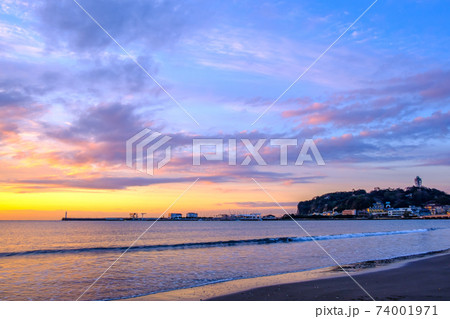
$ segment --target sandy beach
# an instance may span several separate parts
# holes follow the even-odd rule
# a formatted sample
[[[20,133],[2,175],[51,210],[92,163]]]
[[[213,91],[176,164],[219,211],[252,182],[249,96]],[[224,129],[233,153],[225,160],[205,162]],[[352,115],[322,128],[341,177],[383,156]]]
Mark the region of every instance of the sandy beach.
[[[388,269],[382,267],[377,271],[355,274],[354,279],[364,287],[375,300],[386,301],[401,300],[405,301],[436,300],[450,300],[450,284],[448,280],[450,273],[450,254],[425,258],[404,263],[399,267]],[[212,298],[210,300],[261,301],[281,301],[292,300],[315,301],[333,301],[372,300],[355,283],[348,275],[339,277],[262,287],[218,297]]]
[[[259,300],[263,301],[278,300],[371,300],[340,268],[336,266],[307,271],[221,282],[203,286],[158,293],[133,298],[125,300],[145,300],[150,301],[179,300]],[[450,287],[448,283],[450,255],[448,251],[402,257],[384,260],[362,262],[343,266],[376,300],[450,300]]]

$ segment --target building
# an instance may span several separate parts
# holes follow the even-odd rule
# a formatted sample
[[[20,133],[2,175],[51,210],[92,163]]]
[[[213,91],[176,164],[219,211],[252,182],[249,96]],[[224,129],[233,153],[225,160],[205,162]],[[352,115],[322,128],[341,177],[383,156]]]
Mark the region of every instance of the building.
[[[449,205],[444,205],[440,206],[436,205],[434,209],[435,209],[435,213],[436,215],[441,214],[446,214],[449,210]]]
[[[368,208],[367,211],[370,215],[374,215],[376,216],[383,215],[387,215],[387,213],[384,208],[384,204],[381,202],[377,202],[373,204],[372,207]]]
[[[429,210],[431,214],[434,215],[436,214],[436,206],[438,206],[434,203],[428,203],[424,208],[428,210],[428,212]]]
[[[413,216],[420,216],[422,211],[425,209],[422,208],[417,206],[411,205],[413,206],[409,206],[410,210],[411,210],[410,215]]]
[[[182,218],[182,214],[180,213],[171,213],[170,215],[170,219],[177,220],[175,219],[180,219]]]
[[[190,218],[193,219],[198,218],[198,214],[193,212],[189,212],[186,214],[186,218]]]
[[[228,214],[219,214],[221,215],[217,215],[215,218],[219,220],[226,221],[237,220],[237,219],[236,215]]]
[[[356,209],[346,209],[348,210],[343,210],[342,213],[343,216],[356,216]]]
[[[422,179],[418,176],[416,176],[415,180],[414,180],[416,188],[417,187],[422,187]]]
[[[261,213],[254,213],[250,214],[241,214],[237,215],[238,220],[253,220],[251,221],[258,220],[262,220],[261,215]]]
[[[370,217],[369,212],[368,214],[367,210],[357,210],[356,213],[357,216],[362,218],[366,218]]]
[[[419,216],[430,216],[431,214],[431,212],[427,209],[423,208],[419,208],[418,215]]]
[[[388,212],[388,216],[391,217],[399,217],[411,215],[412,211],[411,208],[396,208],[394,209],[389,209]]]

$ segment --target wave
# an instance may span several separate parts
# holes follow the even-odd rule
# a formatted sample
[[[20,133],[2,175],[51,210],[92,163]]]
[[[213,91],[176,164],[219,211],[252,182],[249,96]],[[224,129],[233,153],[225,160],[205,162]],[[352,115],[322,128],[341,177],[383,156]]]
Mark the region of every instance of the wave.
[[[29,255],[56,254],[102,252],[106,252],[132,250],[160,251],[164,250],[185,249],[192,249],[218,247],[252,245],[261,245],[281,243],[292,243],[316,241],[344,239],[353,238],[381,236],[407,234],[433,231],[438,228],[428,228],[424,229],[420,229],[378,232],[354,233],[331,235],[296,237],[285,237],[263,238],[235,240],[224,241],[202,242],[184,243],[174,244],[148,245],[138,245],[130,247],[121,246],[103,247],[88,247],[78,248],[56,249],[31,250],[27,251],[11,252],[0,252],[0,257],[22,256]]]

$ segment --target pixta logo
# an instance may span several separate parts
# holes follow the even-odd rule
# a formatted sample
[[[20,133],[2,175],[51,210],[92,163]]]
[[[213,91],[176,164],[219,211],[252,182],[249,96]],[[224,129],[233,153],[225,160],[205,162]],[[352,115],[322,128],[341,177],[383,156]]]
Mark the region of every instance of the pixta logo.
[[[153,176],[155,163],[155,152],[172,138],[168,136],[164,136],[160,133],[146,128],[135,135],[126,141],[126,165],[131,168],[134,168],[139,171],[144,172]],[[166,165],[171,160],[171,147],[167,146],[165,149],[165,157],[157,162],[157,168],[159,169]],[[133,158],[135,158],[135,166],[134,163]],[[145,150],[145,156],[143,155]],[[134,145],[136,145],[135,150]]]
[[[250,164],[253,159],[257,166],[264,166],[268,165],[266,161],[260,153],[268,139],[258,139],[254,145],[249,139],[240,139],[239,144],[237,139],[228,139],[228,164],[231,166],[239,165],[246,166]],[[193,165],[201,165],[201,157],[208,161],[224,161],[224,139],[193,139]],[[313,155],[318,166],[326,165],[316,145],[312,139],[306,139],[303,144],[295,161],[295,166],[301,166],[306,161],[314,161],[309,153]],[[275,165],[288,166],[288,146],[298,147],[298,139],[270,139],[270,146],[279,148],[280,152],[279,163],[269,163]],[[238,151],[244,152],[244,158],[242,162],[238,162]],[[204,153],[202,149],[208,149]]]
[[[259,139],[253,142],[248,139],[230,139],[202,138],[203,139],[194,138],[192,141],[192,164],[197,167],[206,161],[222,161],[231,166],[242,165],[240,166],[254,165],[258,166],[275,165],[285,166],[290,165],[301,166],[305,162],[315,162],[318,166],[326,165],[316,145],[312,139],[306,139],[300,147],[297,139],[284,138],[270,139]],[[171,159],[171,145],[166,146],[165,149],[160,149],[173,138],[146,128],[133,136],[126,141],[126,165],[137,170],[153,176],[155,166],[159,169],[166,165]],[[158,151],[163,152],[164,157],[158,156],[159,161],[156,161],[155,153]],[[267,162],[263,155],[270,154],[271,161]],[[296,149],[298,153],[293,157],[289,157],[292,153],[292,149]],[[273,150],[279,149],[279,157]],[[265,147],[272,148],[265,153]],[[289,154],[289,146],[291,149],[291,154]]]

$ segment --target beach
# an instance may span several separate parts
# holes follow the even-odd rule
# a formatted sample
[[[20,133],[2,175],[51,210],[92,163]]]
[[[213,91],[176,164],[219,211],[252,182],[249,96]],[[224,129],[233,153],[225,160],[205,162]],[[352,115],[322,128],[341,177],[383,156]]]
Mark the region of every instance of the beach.
[[[404,263],[399,267],[388,269],[381,267],[378,271],[356,274],[352,277],[377,301],[404,301],[437,300],[446,301],[450,300],[450,284],[448,280],[450,273],[450,254],[448,254],[425,258]],[[236,301],[287,301],[291,300],[316,301],[337,301],[372,300],[348,275],[338,277],[262,287],[218,297],[213,298],[209,300]]]
[[[371,300],[340,267],[335,266],[307,271],[221,282],[203,286],[164,292],[132,298],[125,300],[146,301],[176,301],[189,300],[240,301],[286,301],[293,300],[316,301],[330,301]],[[377,300],[450,300],[450,286],[447,279],[450,274],[450,254],[447,250],[442,252],[428,253],[383,260],[369,261],[342,266],[356,280]]]
[[[149,226],[149,222],[74,221],[69,222],[51,221],[8,221],[0,222],[0,238],[4,244],[0,253],[0,274],[3,279],[0,300],[75,300],[113,263],[113,267],[82,296],[82,300],[181,300],[206,300],[259,288],[345,276],[329,256],[320,249],[319,244],[353,275],[399,267],[413,258],[430,257],[431,252],[445,253],[450,239],[448,220],[388,220],[356,221],[302,221],[303,225],[317,242],[304,234],[295,223],[282,221],[270,221],[251,223],[243,221],[225,222],[204,221],[200,222],[182,221],[160,223],[115,262],[133,240]],[[20,243],[9,239],[16,233],[22,234]]]

